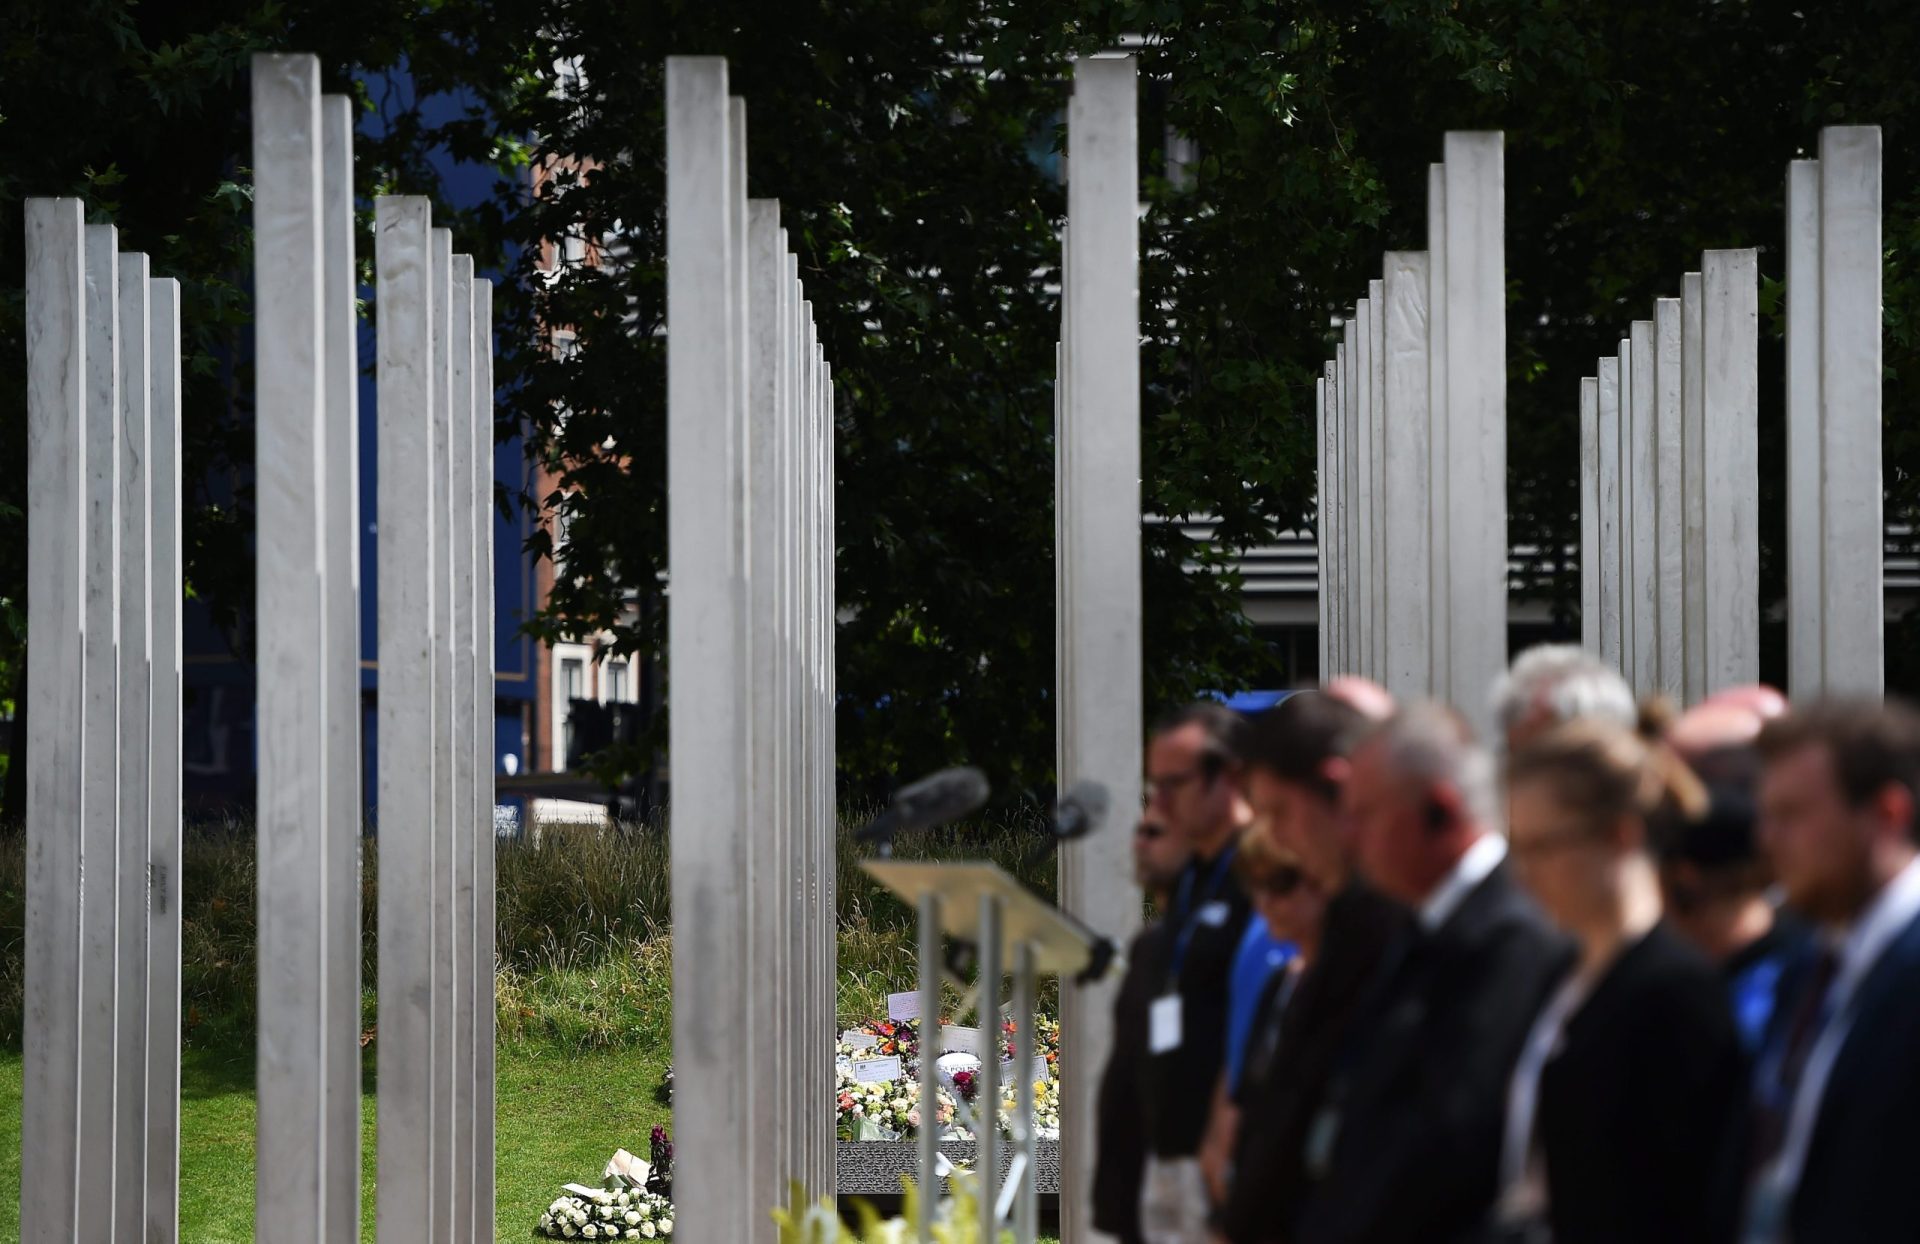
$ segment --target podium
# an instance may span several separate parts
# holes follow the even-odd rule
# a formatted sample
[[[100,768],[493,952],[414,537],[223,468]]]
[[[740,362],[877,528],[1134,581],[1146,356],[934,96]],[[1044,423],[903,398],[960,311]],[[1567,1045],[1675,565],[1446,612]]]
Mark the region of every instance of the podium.
[[[943,935],[976,949],[976,978],[972,990],[982,1032],[991,1034],[992,1048],[982,1057],[971,1120],[976,1138],[974,1169],[976,1210],[982,1241],[996,1241],[1003,1224],[1012,1227],[1017,1244],[1033,1244],[1038,1218],[1032,1073],[1034,983],[1040,973],[1071,979],[1092,967],[1104,940],[1071,916],[1033,894],[995,864],[985,862],[864,860],[861,867],[884,887],[914,907],[918,914],[919,1007],[922,1044],[918,1070],[922,1121],[918,1133],[918,1240],[930,1244],[943,1173],[937,1118],[940,1076],[926,1036],[938,1030],[942,981],[950,979],[966,994],[967,983],[948,975],[942,950]],[[998,1108],[1001,1095],[999,1017],[1002,982],[1010,975],[1014,1028],[1015,1108],[1006,1142],[1012,1154],[1002,1183]],[[956,1118],[964,1113],[956,1096]]]

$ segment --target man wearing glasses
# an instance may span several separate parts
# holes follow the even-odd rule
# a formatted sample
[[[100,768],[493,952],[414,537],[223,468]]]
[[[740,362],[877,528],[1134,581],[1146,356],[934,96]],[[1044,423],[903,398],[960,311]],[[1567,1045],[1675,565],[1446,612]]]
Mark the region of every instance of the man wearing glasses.
[[[1246,720],[1222,704],[1207,702],[1191,705],[1159,724],[1147,748],[1147,809],[1191,849],[1193,858],[1176,882],[1165,916],[1166,954],[1148,1009],[1147,1054],[1142,1063],[1148,1157],[1142,1191],[1142,1236],[1150,1244],[1203,1244],[1208,1238],[1209,1199],[1198,1156],[1225,1061],[1230,972],[1250,916],[1248,900],[1232,873],[1236,840],[1250,818],[1238,784]]]

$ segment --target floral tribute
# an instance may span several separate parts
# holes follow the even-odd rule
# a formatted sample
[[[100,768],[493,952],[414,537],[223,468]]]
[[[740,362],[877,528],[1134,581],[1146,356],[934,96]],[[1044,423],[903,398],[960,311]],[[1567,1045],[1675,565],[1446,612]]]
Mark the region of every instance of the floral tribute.
[[[606,1240],[671,1239],[674,1229],[673,1206],[667,1199],[642,1189],[621,1188],[601,1190],[588,1196],[569,1194],[557,1198],[540,1217],[537,1233],[543,1237],[559,1239]]]
[[[836,1044],[836,1122],[838,1139],[849,1141],[898,1141],[917,1137],[921,1125],[918,1033],[912,1021],[872,1021],[855,1030],[877,1040],[857,1045],[843,1040]],[[1039,1139],[1059,1138],[1059,1023],[1048,1016],[1035,1016],[1035,1055],[1046,1062],[1046,1076],[1034,1081],[1034,1127]],[[969,1054],[953,1050],[940,1057],[942,1082],[934,1117],[943,1139],[973,1139],[955,1117],[958,1103],[973,1104],[977,1096],[979,1059]],[[855,1062],[897,1056],[901,1067],[899,1078],[863,1082],[855,1078]],[[1008,1131],[1018,1102],[1015,1083],[1002,1085],[999,1125],[1003,1132]],[[1000,1043],[1003,1062],[1013,1058],[1014,1026],[1010,1020],[1003,1023]]]

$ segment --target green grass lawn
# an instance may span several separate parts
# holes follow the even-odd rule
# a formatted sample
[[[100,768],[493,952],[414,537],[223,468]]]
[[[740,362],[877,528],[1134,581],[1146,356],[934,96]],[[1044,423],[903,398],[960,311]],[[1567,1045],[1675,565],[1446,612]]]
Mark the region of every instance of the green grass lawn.
[[[536,1218],[566,1181],[597,1182],[606,1160],[620,1146],[644,1155],[651,1126],[669,1121],[669,1109],[658,1101],[657,1090],[668,1063],[664,1055],[633,1047],[606,1049],[584,1055],[533,1047],[502,1047],[497,1072],[497,1239],[527,1241]],[[249,1058],[189,1049],[182,1065],[181,1238],[200,1244],[246,1244],[253,1239],[254,1127],[253,1066]],[[18,1053],[0,1054],[0,1241],[18,1244],[21,1060]],[[370,1075],[363,1100],[362,1240],[373,1240],[375,1109]]]

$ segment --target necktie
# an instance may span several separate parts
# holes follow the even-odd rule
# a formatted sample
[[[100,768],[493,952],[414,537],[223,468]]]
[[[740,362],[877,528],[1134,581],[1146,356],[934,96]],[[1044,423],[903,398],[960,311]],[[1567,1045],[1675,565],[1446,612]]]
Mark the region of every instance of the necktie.
[[[1827,1002],[1840,962],[1836,951],[1824,947],[1815,963],[1788,1024],[1771,1083],[1765,1086],[1756,1110],[1752,1170],[1760,1170],[1777,1155],[1785,1137],[1789,1118],[1811,1048],[1825,1024]]]

